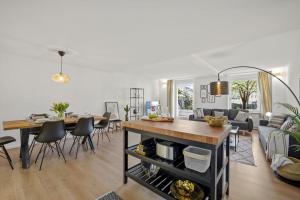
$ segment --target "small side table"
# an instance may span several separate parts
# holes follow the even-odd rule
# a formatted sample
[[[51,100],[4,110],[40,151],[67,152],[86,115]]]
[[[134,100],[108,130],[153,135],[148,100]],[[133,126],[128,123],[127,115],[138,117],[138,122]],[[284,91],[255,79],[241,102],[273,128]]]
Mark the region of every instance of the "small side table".
[[[234,143],[235,143],[234,147],[236,152],[237,143],[239,142],[239,127],[237,126],[232,126],[232,130],[230,131],[230,135],[234,135],[235,139]],[[237,139],[238,136],[238,141]]]

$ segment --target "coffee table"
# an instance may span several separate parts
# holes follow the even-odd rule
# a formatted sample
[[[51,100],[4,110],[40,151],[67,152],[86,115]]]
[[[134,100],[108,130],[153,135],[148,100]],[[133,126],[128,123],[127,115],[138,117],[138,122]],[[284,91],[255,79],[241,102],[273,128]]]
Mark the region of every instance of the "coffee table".
[[[234,135],[235,141],[234,142],[234,146],[236,152],[237,143],[239,142],[239,127],[237,126],[232,126],[232,128],[230,132],[230,135]],[[238,140],[237,142],[237,138],[238,136]]]

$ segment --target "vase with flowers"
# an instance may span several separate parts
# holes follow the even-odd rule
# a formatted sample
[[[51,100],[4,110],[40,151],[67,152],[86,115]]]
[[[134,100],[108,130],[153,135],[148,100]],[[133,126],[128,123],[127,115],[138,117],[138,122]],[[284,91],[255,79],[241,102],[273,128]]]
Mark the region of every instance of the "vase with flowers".
[[[64,119],[65,113],[68,107],[69,107],[69,103],[65,102],[61,102],[59,103],[53,103],[52,107],[51,107],[50,111],[52,111],[56,113],[57,113],[59,119]]]

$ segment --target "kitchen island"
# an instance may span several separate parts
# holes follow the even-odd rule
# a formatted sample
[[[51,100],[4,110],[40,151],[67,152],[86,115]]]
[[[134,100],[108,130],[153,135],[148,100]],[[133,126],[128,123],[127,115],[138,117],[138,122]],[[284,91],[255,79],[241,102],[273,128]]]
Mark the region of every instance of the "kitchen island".
[[[229,194],[229,133],[231,129],[231,125],[227,125],[217,128],[210,127],[207,123],[183,120],[176,120],[173,122],[160,122],[140,121],[128,121],[123,124],[124,130],[124,172],[124,184],[126,184],[128,177],[158,194],[166,199],[174,199],[170,190],[170,185],[178,179],[186,179],[196,183],[203,188],[205,192],[205,196],[212,200],[221,199],[227,194]],[[131,132],[141,134],[142,140],[151,138],[160,139],[177,143],[182,145],[200,147],[211,151],[211,160],[209,168],[206,172],[202,173],[186,168],[183,160],[179,160],[178,162],[168,162],[161,159],[156,156],[145,156],[138,154],[135,150],[138,145],[128,146],[128,134]],[[145,174],[141,163],[147,163],[160,167],[159,173],[155,176],[149,176]],[[141,162],[129,168],[128,163],[128,155],[138,158]]]

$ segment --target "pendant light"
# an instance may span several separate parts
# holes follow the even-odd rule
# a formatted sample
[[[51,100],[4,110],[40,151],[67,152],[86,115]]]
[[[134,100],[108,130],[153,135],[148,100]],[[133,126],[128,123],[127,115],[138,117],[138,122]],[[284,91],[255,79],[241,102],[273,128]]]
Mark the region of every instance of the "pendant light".
[[[55,82],[62,83],[68,83],[70,81],[70,77],[67,74],[63,73],[62,68],[62,58],[65,54],[65,52],[63,51],[58,51],[58,55],[59,54],[61,58],[61,62],[60,73],[57,73],[52,76],[52,80]]]

